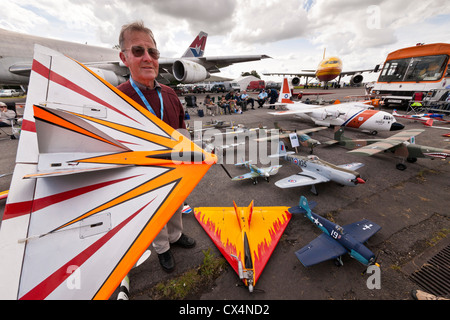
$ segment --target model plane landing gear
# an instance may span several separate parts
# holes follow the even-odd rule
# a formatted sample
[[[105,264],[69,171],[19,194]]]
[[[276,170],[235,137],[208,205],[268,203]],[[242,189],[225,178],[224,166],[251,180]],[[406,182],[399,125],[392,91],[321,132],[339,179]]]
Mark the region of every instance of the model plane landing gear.
[[[334,260],[335,265],[339,267],[343,266],[342,256],[339,257]]]
[[[252,181],[253,185],[255,185],[259,182],[255,179]]]
[[[403,171],[408,167],[406,165],[402,163],[398,163],[396,166],[397,169]]]

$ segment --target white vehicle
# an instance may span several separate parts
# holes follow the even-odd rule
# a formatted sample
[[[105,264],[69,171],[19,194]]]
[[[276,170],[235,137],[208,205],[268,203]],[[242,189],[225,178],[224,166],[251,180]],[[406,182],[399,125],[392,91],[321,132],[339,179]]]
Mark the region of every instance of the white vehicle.
[[[16,90],[8,89],[1,89],[0,92],[0,97],[13,97],[14,95],[14,91]]]
[[[418,44],[413,47],[409,47],[397,50],[388,54],[387,58],[381,71],[378,80],[372,89],[372,93],[388,95],[383,99],[386,105],[397,105],[407,106],[411,100],[421,100],[437,90],[449,88],[450,82],[450,70],[449,66],[450,44],[444,43],[426,44]]]

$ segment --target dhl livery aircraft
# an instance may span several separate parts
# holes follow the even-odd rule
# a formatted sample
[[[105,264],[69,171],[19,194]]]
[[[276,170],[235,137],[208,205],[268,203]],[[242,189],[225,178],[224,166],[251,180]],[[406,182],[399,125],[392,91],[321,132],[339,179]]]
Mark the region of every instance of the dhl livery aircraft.
[[[284,79],[277,105],[283,105],[289,110],[274,112],[270,112],[270,114],[277,115],[296,115],[305,120],[311,121],[320,126],[343,126],[371,132],[373,135],[380,131],[391,131],[400,130],[404,128],[403,124],[398,123],[392,114],[383,111],[368,109],[368,105],[363,103],[353,102],[341,103],[324,106],[320,105],[312,105],[299,102],[295,102],[291,100],[291,92],[287,78]]]
[[[308,84],[308,78],[316,78],[320,81],[325,83],[325,88],[328,81],[335,80],[335,78],[339,77],[338,82],[339,84],[341,76],[352,76],[350,80],[350,84],[357,84],[363,82],[363,72],[373,72],[375,69],[369,69],[350,71],[342,71],[343,67],[342,60],[334,55],[325,59],[325,49],[324,52],[323,59],[319,62],[318,67],[314,70],[301,70],[304,72],[292,73],[264,73],[264,75],[272,75],[295,76],[292,80],[292,85],[296,86],[300,84],[300,78],[305,76],[306,80],[306,84]]]
[[[0,299],[108,299],[146,250],[158,233],[183,202],[217,158],[208,153],[125,95],[84,65],[48,48],[36,45],[15,167],[0,230]]]

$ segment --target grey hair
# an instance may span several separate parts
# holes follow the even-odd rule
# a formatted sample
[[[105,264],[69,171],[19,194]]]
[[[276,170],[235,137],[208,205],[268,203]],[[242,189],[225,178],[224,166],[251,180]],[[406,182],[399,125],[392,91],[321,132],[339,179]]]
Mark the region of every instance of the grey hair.
[[[156,47],[156,41],[155,41],[153,33],[149,28],[145,27],[145,26],[142,20],[139,20],[122,26],[121,31],[119,37],[119,45],[122,51],[123,50],[124,50],[125,37],[125,33],[128,32],[143,32],[148,34],[153,41]]]

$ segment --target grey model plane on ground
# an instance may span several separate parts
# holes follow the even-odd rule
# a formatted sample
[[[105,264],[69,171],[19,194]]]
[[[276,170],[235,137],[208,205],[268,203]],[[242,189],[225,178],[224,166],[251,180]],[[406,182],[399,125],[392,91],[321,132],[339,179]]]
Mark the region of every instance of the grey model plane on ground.
[[[276,165],[268,167],[260,168],[255,165],[251,164],[251,161],[245,161],[245,162],[234,164],[237,166],[244,166],[251,170],[249,171],[251,172],[241,175],[237,176],[231,179],[234,181],[238,181],[242,180],[251,179],[253,184],[256,185],[258,182],[257,178],[259,177],[263,177],[268,183],[269,181],[269,177],[278,173],[279,168],[283,167],[281,166],[283,165]]]
[[[292,149],[296,148],[298,146],[302,146],[310,149],[310,154],[312,154],[314,148],[321,143],[317,140],[312,138],[307,134],[323,130],[328,128],[326,127],[316,127],[308,129],[298,130],[285,130],[280,127],[276,121],[274,124],[279,133],[277,134],[271,134],[270,136],[256,139],[256,141],[260,142],[267,141],[271,141],[276,139],[284,141],[285,146],[289,143]]]
[[[27,86],[32,65],[34,45],[38,44],[58,51],[84,64],[115,86],[127,80],[130,72],[120,59],[119,50],[35,36],[0,29],[0,84],[17,85]],[[208,34],[201,31],[180,58],[159,58],[159,75],[157,80],[164,84],[175,80],[182,83],[193,83],[205,80],[212,73],[220,72],[220,69],[236,63],[261,60],[270,56],[264,55],[237,55],[208,57],[203,55]]]
[[[349,153],[365,156],[371,156],[379,153],[388,151],[392,152],[395,156],[400,158],[401,162],[396,165],[397,170],[404,170],[408,167],[404,163],[405,160],[411,163],[417,162],[417,158],[436,158],[445,159],[450,156],[450,149],[445,149],[420,145],[415,143],[415,136],[424,131],[424,129],[413,129],[405,130],[385,139],[352,139],[344,136],[344,128],[342,127],[335,132],[334,141],[329,142],[328,144],[336,143],[350,149],[355,149],[348,152]]]
[[[275,183],[276,186],[280,188],[288,188],[304,186],[311,186],[311,192],[316,195],[318,194],[315,185],[321,183],[332,181],[345,186],[354,186],[365,183],[365,181],[356,170],[363,166],[363,163],[353,163],[341,165],[335,165],[323,160],[316,156],[312,155],[306,157],[304,156],[295,155],[294,152],[287,152],[284,144],[281,140],[280,143],[279,153],[275,155],[271,155],[271,157],[277,156],[282,157],[300,167],[302,171],[296,174],[280,180]]]

